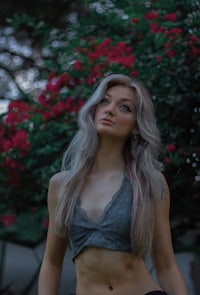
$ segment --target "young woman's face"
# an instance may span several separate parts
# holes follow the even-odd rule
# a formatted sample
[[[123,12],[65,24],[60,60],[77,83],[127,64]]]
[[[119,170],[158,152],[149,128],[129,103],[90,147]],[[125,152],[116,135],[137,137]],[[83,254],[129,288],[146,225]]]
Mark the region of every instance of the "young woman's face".
[[[94,120],[94,124],[96,128],[97,132],[100,136],[109,136],[117,139],[123,139],[123,140],[127,139],[132,132],[135,126],[136,122],[135,114],[136,96],[134,90],[125,86],[117,85],[110,88],[106,91],[105,96],[100,102],[97,106],[95,113]]]

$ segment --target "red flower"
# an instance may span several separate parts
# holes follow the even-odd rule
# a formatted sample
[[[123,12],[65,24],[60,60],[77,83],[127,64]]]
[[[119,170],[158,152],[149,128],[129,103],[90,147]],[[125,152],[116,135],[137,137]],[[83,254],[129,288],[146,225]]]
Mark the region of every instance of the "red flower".
[[[136,78],[138,75],[138,71],[137,70],[133,70],[132,72],[131,70],[130,76]]]
[[[5,123],[11,125],[17,125],[20,123],[29,119],[34,109],[34,107],[33,106],[29,106],[27,103],[20,101],[12,101],[9,105],[8,107],[8,111],[5,117]]]
[[[50,81],[55,77],[55,73],[53,72],[52,72],[48,75],[47,80]]]
[[[4,161],[3,166],[9,168],[11,170],[15,170],[16,169],[18,165],[17,161],[9,157],[6,157]]]
[[[132,17],[134,18],[131,18],[130,22],[133,23],[138,23],[139,21],[140,20],[136,17]]]
[[[28,141],[28,134],[23,130],[19,130],[15,135],[14,137],[13,135],[12,141],[13,147],[19,148],[20,149],[20,153],[23,158],[27,153],[30,147],[30,145]]]
[[[176,13],[170,13],[166,14],[167,15],[163,18],[167,21],[172,22],[176,22],[177,21],[177,17]]]
[[[157,23],[150,23],[150,32],[152,33],[156,33],[154,34],[158,33],[162,33],[166,31],[166,27],[162,26],[160,27],[159,28]]]
[[[49,111],[43,111],[41,114],[42,116],[45,121],[49,119],[51,116],[51,112]]]
[[[25,166],[16,161],[16,160],[9,157],[6,157],[2,166],[8,171],[8,181],[9,185],[13,186],[14,187],[20,187],[21,183],[20,174],[20,172],[24,172],[26,170]]]
[[[176,51],[175,49],[169,49],[166,53],[167,56],[171,58],[175,56],[177,52]]]
[[[70,75],[68,73],[64,73],[60,75],[59,80],[62,85],[64,84],[65,86],[67,84],[70,78]]]
[[[92,74],[88,77],[87,82],[87,84],[90,85],[94,84],[96,81],[96,77]]]
[[[167,156],[164,160],[164,164],[167,165],[169,165],[171,163],[171,159],[168,157]]]
[[[166,146],[166,150],[169,152],[175,152],[176,150],[176,148],[174,144],[170,144]]]
[[[77,60],[74,64],[75,71],[76,70],[83,70],[83,66],[80,60]]]
[[[151,20],[158,19],[160,16],[156,10],[153,10],[151,11],[144,16],[145,20]]]
[[[163,58],[161,55],[157,55],[156,58],[159,63]]]
[[[193,43],[197,43],[198,41],[198,37],[196,35],[192,35],[191,34],[190,39]]]
[[[49,220],[44,220],[42,224],[42,227],[45,229],[47,229],[49,225]]]
[[[3,138],[5,131],[3,124],[0,122],[0,138]]]
[[[2,144],[3,148],[3,151],[7,152],[8,151],[12,148],[12,144],[11,140],[9,140],[5,139],[5,141],[4,139]]]
[[[174,28],[170,29],[171,30],[166,31],[166,35],[167,37],[171,35],[177,35],[175,36],[182,34],[183,30],[180,28]]]
[[[16,223],[17,219],[16,215],[12,214],[5,214],[1,216],[0,215],[0,219],[3,223],[5,227],[8,227],[13,224]]]
[[[156,23],[150,23],[150,32],[153,33],[158,33],[159,31],[158,24]]]
[[[52,108],[52,115],[54,116],[58,116],[60,113],[64,111],[65,106],[65,102],[61,101],[58,101]]]
[[[60,80],[56,80],[56,79],[52,81],[50,82],[52,83],[48,83],[46,86],[46,91],[48,92],[52,92],[58,94],[60,93],[60,89],[61,85]]]
[[[192,56],[196,58],[196,57],[200,56],[200,49],[195,47],[193,47],[191,48],[192,54]]]

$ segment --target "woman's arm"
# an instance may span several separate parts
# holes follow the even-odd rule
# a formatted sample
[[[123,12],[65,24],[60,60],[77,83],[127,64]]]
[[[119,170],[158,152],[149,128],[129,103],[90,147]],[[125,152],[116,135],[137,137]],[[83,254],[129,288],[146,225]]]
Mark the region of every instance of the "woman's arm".
[[[170,295],[187,295],[188,293],[185,282],[176,262],[172,244],[170,226],[169,220],[170,200],[170,196],[168,186],[163,175],[164,193],[163,200],[157,201],[155,209],[155,224],[153,242],[152,255],[157,276],[160,283],[163,289]]]
[[[62,266],[67,246],[67,239],[60,237],[55,233],[54,228],[54,222],[55,222],[54,218],[55,210],[59,193],[59,190],[62,185],[62,177],[60,172],[52,177],[49,184],[48,199],[49,221],[49,225],[47,237],[45,253],[42,264],[39,277],[38,291],[38,295],[57,295],[59,287],[62,270]]]

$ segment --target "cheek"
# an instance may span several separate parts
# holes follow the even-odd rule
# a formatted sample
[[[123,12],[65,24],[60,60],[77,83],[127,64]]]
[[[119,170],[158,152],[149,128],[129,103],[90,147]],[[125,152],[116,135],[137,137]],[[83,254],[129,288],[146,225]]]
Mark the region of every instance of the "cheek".
[[[133,117],[121,117],[121,120],[120,120],[124,127],[127,127],[127,129],[133,129],[135,127],[136,123],[136,119]]]
[[[127,133],[125,134],[130,135],[132,133],[133,133],[134,130],[136,126],[136,120],[124,120],[123,124],[124,128],[124,133]]]
[[[99,108],[97,107],[95,111],[94,110],[94,114],[93,119],[94,123],[97,122],[97,121],[99,117],[101,112]]]

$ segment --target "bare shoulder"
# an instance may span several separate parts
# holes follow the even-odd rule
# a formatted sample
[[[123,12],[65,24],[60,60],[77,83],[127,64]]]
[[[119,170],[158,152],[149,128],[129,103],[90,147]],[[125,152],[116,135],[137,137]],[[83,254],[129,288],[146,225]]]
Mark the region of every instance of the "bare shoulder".
[[[159,181],[159,189],[155,190],[156,194],[156,198],[154,198],[158,201],[162,201],[161,200],[169,197],[169,188],[165,175],[161,172],[159,172],[158,177],[160,178]]]
[[[161,189],[158,194],[156,200],[157,200],[155,204],[156,214],[158,214],[159,215],[162,211],[162,215],[164,211],[168,214],[170,206],[170,192],[168,184],[164,174],[163,173],[159,173],[160,175],[161,185]]]
[[[50,178],[49,185],[49,198],[54,198],[58,199],[58,198],[62,193],[64,189],[66,180],[69,175],[69,171],[62,171],[55,174]]]
[[[163,173],[160,173],[162,183],[163,197],[164,198],[169,197],[169,188],[166,178]]]
[[[55,186],[60,186],[65,180],[69,175],[69,171],[61,171],[53,175],[50,179],[50,184],[54,185]]]

